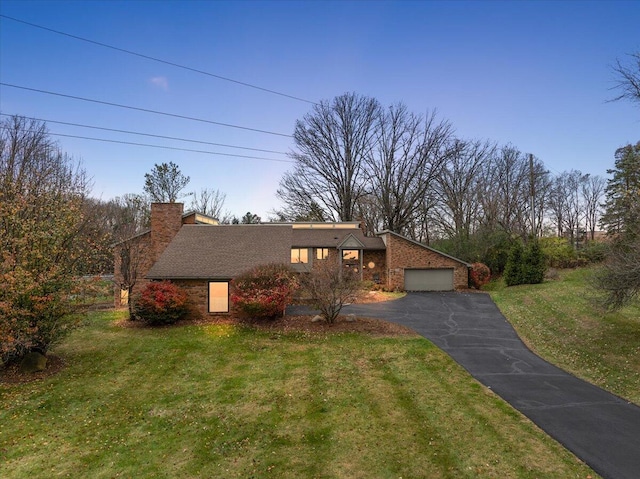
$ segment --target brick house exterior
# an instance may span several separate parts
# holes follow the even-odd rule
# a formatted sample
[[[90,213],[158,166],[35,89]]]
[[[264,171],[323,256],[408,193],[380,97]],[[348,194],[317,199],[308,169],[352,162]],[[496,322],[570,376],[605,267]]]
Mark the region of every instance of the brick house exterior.
[[[382,238],[386,245],[387,277],[386,283],[388,288],[394,290],[405,290],[405,271],[409,269],[453,269],[453,285],[455,289],[463,289],[468,287],[468,270],[470,265],[462,261],[390,231],[385,231],[377,234]]]
[[[390,231],[379,232],[374,238],[365,236],[358,223],[304,223],[236,225],[219,225],[213,218],[191,212],[184,214],[181,203],[154,203],[151,207],[151,229],[115,246],[115,280],[118,285],[122,277],[120,269],[120,254],[124,246],[134,244],[142,255],[137,273],[138,279],[132,293],[139,293],[149,281],[170,280],[184,288],[188,294],[192,317],[229,312],[229,284],[234,277],[258,265],[277,262],[290,264],[293,270],[302,273],[310,270],[321,261],[335,261],[358,272],[363,280],[375,283],[388,290],[406,290],[411,276],[413,289],[428,290],[430,282],[421,283],[423,277],[428,278],[431,272],[446,273],[444,284],[437,286],[438,291],[467,288],[469,264]],[[127,300],[116,285],[114,300],[116,307],[125,306]]]

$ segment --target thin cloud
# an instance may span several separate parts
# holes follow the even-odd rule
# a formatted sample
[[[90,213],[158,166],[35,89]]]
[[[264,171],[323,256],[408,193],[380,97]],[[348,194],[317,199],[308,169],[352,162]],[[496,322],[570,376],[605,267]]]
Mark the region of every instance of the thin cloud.
[[[153,85],[165,91],[169,91],[169,86],[168,81],[166,77],[159,76],[157,77],[153,77],[149,80]]]

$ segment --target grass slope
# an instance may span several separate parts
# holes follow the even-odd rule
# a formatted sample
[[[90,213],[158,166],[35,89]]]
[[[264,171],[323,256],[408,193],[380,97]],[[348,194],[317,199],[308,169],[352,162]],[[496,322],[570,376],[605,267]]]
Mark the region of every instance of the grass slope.
[[[640,405],[640,308],[637,304],[613,313],[606,313],[597,309],[591,299],[592,293],[587,286],[592,270],[588,268],[562,271],[558,280],[545,282],[538,285],[524,285],[506,288],[502,282],[493,285],[492,297],[528,346],[544,358],[562,368],[607,390]]]
[[[127,329],[116,326],[117,312],[92,313],[87,327],[74,333],[55,353],[64,357],[68,364],[59,374],[40,381],[17,385],[0,384],[0,475],[4,478],[84,477],[189,478],[202,477],[249,478],[594,478],[596,474],[476,381],[428,341],[417,337],[375,338],[359,334],[314,334],[265,332],[229,325],[207,325],[152,329]]]

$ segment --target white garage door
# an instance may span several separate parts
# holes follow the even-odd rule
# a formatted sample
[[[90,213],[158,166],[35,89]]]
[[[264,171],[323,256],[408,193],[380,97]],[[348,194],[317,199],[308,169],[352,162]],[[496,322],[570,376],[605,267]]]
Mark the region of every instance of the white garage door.
[[[405,269],[405,290],[410,291],[450,291],[454,289],[453,274],[454,269]]]

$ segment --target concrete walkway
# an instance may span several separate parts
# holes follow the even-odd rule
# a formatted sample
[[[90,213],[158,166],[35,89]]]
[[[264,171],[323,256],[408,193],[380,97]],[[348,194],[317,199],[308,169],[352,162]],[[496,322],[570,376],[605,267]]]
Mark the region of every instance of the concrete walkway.
[[[410,327],[442,349],[483,384],[491,389],[530,419],[606,479],[640,479],[640,407],[635,405],[571,375],[541,359],[530,351],[522,342],[488,295],[471,293],[412,293],[401,299],[389,302],[347,306],[342,314],[354,313],[358,316],[378,318]],[[305,314],[304,308],[293,307],[288,314]]]

